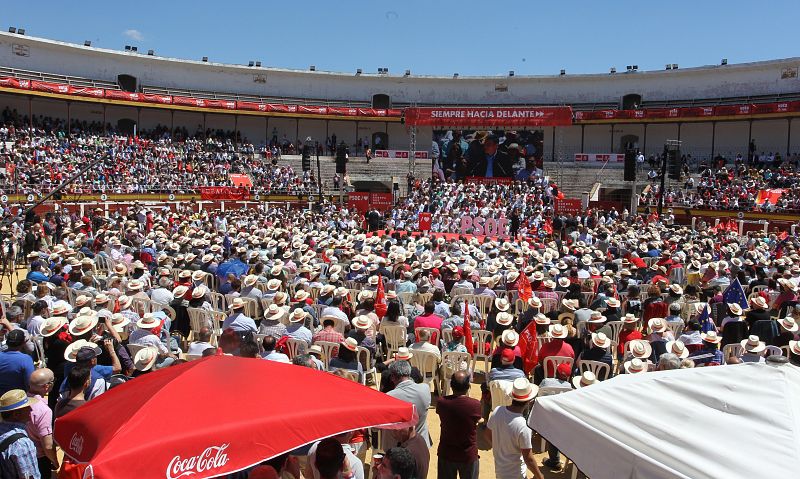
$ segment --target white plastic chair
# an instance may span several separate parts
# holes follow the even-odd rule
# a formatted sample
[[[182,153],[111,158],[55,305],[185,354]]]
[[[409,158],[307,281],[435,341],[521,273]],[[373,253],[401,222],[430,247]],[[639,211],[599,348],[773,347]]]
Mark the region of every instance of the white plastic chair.
[[[583,360],[578,360],[577,365],[578,369],[581,374],[586,371],[590,371],[595,374],[596,378],[600,381],[603,381],[609,378],[610,372],[610,366],[606,363],[601,361]]]
[[[322,356],[321,361],[323,362],[326,372],[329,368],[329,364],[332,357],[335,356],[338,351],[339,343],[326,341],[317,341],[313,343],[320,346],[322,350]]]
[[[440,368],[440,375],[441,381],[440,390],[443,397],[449,395],[450,379],[455,372],[461,370],[469,370],[470,358],[471,360],[470,354],[465,352],[448,351],[443,353],[442,358],[442,362]]]
[[[485,375],[491,370],[491,348],[493,340],[493,333],[485,330],[476,330],[472,332],[474,351],[472,362],[472,371],[476,370],[477,362],[482,360],[484,363]]]
[[[512,401],[511,395],[513,388],[513,382],[505,380],[495,380],[489,382],[489,388],[491,399],[491,408],[493,412],[498,407],[511,405]]]
[[[574,359],[570,357],[562,356],[550,356],[545,358],[544,364],[544,368],[545,377],[555,377],[556,368],[561,364],[568,364],[571,370],[572,370]],[[547,372],[552,370],[552,375]]]
[[[418,369],[423,378],[423,382],[429,385],[433,384],[435,394],[439,395],[439,379],[439,358],[433,353],[415,349],[409,363]]]

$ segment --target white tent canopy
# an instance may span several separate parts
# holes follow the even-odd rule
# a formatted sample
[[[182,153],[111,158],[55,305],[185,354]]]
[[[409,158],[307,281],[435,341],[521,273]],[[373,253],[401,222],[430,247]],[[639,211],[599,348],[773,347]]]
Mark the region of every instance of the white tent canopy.
[[[751,363],[747,364],[654,372],[637,375],[624,375],[578,390],[538,399],[529,418],[529,426],[555,445],[591,479],[730,478],[767,478],[794,477],[798,474],[797,459],[800,455],[800,368],[790,365],[775,366]]]

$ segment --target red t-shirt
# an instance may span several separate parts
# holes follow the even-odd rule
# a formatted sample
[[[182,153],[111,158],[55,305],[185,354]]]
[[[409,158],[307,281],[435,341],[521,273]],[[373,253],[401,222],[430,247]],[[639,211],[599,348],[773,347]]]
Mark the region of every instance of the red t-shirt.
[[[421,327],[425,327],[436,328],[441,330],[441,325],[443,321],[441,317],[434,314],[429,315],[431,316],[417,316],[414,320],[413,324],[414,328]]]
[[[460,395],[451,395],[440,398],[437,402],[436,411],[440,418],[441,424],[441,436],[438,448],[438,455],[441,460],[462,463],[471,463],[478,459],[478,453],[476,431],[476,425],[481,417],[481,406],[479,401],[468,396]]]
[[[643,338],[642,333],[636,330],[627,331],[621,330],[619,334],[619,339],[618,352],[621,356],[624,353],[624,349],[627,342],[634,340]]]
[[[571,345],[561,339],[554,339],[544,344],[539,351],[539,360],[540,364],[544,364],[545,358],[551,356],[561,356],[574,358],[575,354]],[[546,371],[546,375],[549,377],[555,375],[555,371]]]

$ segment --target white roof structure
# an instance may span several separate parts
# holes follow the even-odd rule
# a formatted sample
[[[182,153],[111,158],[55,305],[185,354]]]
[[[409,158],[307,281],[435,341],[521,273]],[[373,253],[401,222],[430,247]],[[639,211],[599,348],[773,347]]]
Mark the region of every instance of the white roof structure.
[[[796,461],[800,454],[800,368],[790,365],[749,364],[654,372],[638,375],[625,375],[578,390],[538,399],[529,419],[529,426],[554,444],[591,479],[643,479],[769,477],[793,477],[797,474]]]

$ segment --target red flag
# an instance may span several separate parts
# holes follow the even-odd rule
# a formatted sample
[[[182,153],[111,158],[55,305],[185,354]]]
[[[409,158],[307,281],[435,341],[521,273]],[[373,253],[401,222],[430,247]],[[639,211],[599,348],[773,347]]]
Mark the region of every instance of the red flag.
[[[520,272],[519,280],[517,281],[518,293],[519,298],[527,302],[533,295],[532,289],[531,285],[527,276],[524,272]]]
[[[375,311],[378,317],[382,319],[386,314],[388,308],[384,289],[383,280],[380,274],[379,277],[375,301]]]
[[[523,362],[523,369],[527,375],[532,371],[538,362],[538,352],[539,344],[536,329],[536,321],[531,321],[519,336],[519,342],[518,342]]]
[[[464,322],[463,329],[465,340],[465,346],[469,354],[472,355],[474,350],[473,339],[471,332],[470,318],[469,311],[469,305],[467,300],[464,300],[463,306],[464,310],[463,315]]]
[[[549,235],[553,234],[552,222],[552,218],[548,217],[545,221],[543,228],[544,232]]]

